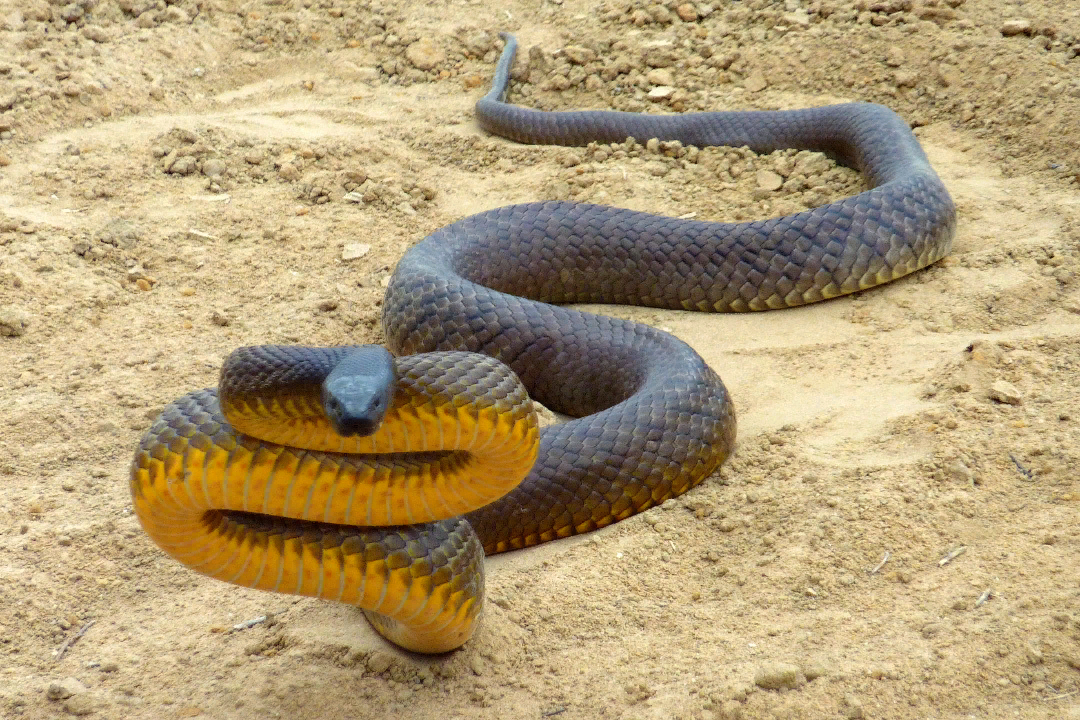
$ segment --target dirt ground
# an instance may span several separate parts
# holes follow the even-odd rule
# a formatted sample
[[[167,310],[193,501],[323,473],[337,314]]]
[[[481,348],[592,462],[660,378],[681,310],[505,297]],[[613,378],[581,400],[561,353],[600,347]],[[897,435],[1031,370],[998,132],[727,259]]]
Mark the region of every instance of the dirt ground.
[[[715,0],[709,4],[628,0],[178,0],[0,0],[0,599],[0,716],[135,718],[684,718],[1080,718],[1080,99],[1080,9],[1057,0]],[[355,608],[240,589],[190,573],[151,545],[132,514],[127,471],[137,440],[166,401],[214,382],[221,359],[239,344],[378,342],[382,288],[401,253],[434,229],[482,209],[537,199],[575,199],[700,218],[739,220],[785,214],[859,190],[859,176],[816,155],[670,147],[529,148],[484,135],[471,118],[501,46],[495,30],[515,31],[523,46],[510,99],[541,109],[612,108],[646,112],[791,108],[851,99],[886,103],[910,121],[959,207],[954,253],[936,266],[885,287],[798,310],[734,316],[603,308],[671,330],[697,348],[726,381],[740,412],[737,456],[690,494],[596,534],[489,559],[487,610],[475,639],[448,657],[419,658],[386,645]]]

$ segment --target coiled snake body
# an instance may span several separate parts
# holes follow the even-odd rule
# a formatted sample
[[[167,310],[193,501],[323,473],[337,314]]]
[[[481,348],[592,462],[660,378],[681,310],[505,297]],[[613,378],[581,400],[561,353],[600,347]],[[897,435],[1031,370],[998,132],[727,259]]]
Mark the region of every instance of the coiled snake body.
[[[383,325],[399,379],[387,418],[370,437],[344,437],[326,429],[319,386],[348,350],[252,347],[229,356],[218,390],[197,391],[169,405],[143,438],[131,469],[134,506],[145,529],[167,552],[194,569],[238,584],[339,600],[362,606],[380,633],[407,649],[436,653],[458,647],[471,636],[482,605],[484,552],[501,552],[603,527],[684,492],[712,473],[728,455],[736,438],[733,406],[720,379],[687,344],[657,329],[549,303],[608,302],[705,311],[742,311],[796,306],[881,284],[933,263],[949,251],[956,218],[952,201],[905,122],[882,105],[854,104],[778,112],[722,112],[667,116],[604,112],[537,112],[502,103],[515,48],[510,36],[489,93],[477,104],[477,119],[485,130],[523,142],[575,145],[657,137],[697,145],[746,145],[760,153],[786,147],[823,151],[864,172],[872,189],[832,204],[790,216],[740,224],[698,222],[588,204],[548,202],[498,208],[439,229],[401,258],[385,296]],[[539,431],[525,389],[537,400],[576,419]]]

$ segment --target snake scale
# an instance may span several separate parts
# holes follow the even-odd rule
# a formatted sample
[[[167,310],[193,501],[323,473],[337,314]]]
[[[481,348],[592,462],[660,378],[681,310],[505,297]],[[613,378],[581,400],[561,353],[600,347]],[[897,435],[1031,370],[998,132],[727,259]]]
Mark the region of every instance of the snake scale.
[[[168,553],[199,572],[246,586],[322,597],[359,605],[384,636],[411,651],[440,652],[461,646],[472,635],[483,604],[483,556],[603,527],[678,495],[699,483],[723,463],[736,441],[734,408],[720,378],[683,342],[652,327],[563,307],[564,303],[605,302],[702,311],[746,311],[796,306],[879,285],[924,267],[948,254],[955,226],[954,204],[906,123],[888,108],[863,102],[798,110],[657,115],[595,111],[542,113],[503,102],[517,43],[508,34],[490,92],[476,104],[476,118],[483,129],[519,142],[569,145],[655,138],[692,144],[748,146],[759,153],[790,147],[824,152],[865,173],[869,191],[790,216],[739,224],[686,220],[590,204],[544,202],[495,208],[439,229],[404,254],[385,293],[383,322],[394,389],[381,425],[367,420],[369,435],[327,429],[325,385],[353,350],[264,346],[235,351],[225,363],[218,388],[193,392],[168,405],[140,442],[130,474],[134,508],[148,534]],[[528,395],[574,419],[539,431]]]

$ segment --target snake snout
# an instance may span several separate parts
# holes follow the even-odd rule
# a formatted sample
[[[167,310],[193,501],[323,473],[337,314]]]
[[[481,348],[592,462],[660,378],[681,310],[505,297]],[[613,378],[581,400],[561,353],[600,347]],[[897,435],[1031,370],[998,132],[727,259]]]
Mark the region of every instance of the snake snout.
[[[381,423],[392,401],[397,378],[392,355],[382,346],[361,346],[342,359],[324,380],[322,386],[322,396],[324,411],[336,433],[342,436],[368,436],[374,433]]]

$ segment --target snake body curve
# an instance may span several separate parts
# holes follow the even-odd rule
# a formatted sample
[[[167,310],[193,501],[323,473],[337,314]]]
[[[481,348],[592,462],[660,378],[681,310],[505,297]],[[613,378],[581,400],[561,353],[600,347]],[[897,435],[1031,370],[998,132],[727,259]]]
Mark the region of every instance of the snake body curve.
[[[294,447],[316,435],[308,426],[319,409],[308,388],[332,368],[336,351],[258,351],[318,366],[293,395],[265,401],[258,392],[276,392],[281,380],[265,381],[265,359],[250,361],[260,379],[238,413],[213,390],[195,392],[167,407],[137,450],[131,482],[136,512],[153,539],[192,568],[240,584],[343,600],[361,605],[381,633],[412,651],[439,652],[462,645],[472,633],[482,605],[482,547],[489,554],[601,528],[684,492],[712,473],[732,450],[735,438],[734,408],[720,379],[688,345],[668,334],[637,323],[586,313],[551,303],[603,302],[706,311],[743,311],[795,306],[879,285],[933,263],[948,253],[956,221],[952,200],[907,125],[887,107],[860,103],[792,111],[702,113],[668,116],[605,112],[537,112],[503,103],[516,43],[508,39],[490,91],[476,106],[480,126],[520,142],[572,145],[658,137],[698,145],[746,145],[759,152],[788,147],[823,151],[863,171],[872,189],[797,215],[739,224],[698,222],[596,205],[553,202],[509,206],[474,215],[438,230],[404,254],[391,279],[384,302],[383,324],[388,346],[410,374],[413,361],[425,366],[414,406],[403,401],[407,438],[382,447],[334,437],[303,451]],[[430,478],[480,450],[440,444],[416,461],[400,455],[418,435],[433,436],[435,422],[452,408],[474,439],[484,431],[511,437],[494,501],[451,521],[414,511],[466,491],[430,486],[404,517],[390,513],[409,499],[390,500],[390,479],[369,507],[386,505],[385,524],[437,520],[420,528],[359,528],[352,501],[333,500],[335,487],[358,485],[335,468],[354,462],[345,452],[385,452],[386,477],[403,475],[405,465]],[[535,421],[519,410],[508,424],[490,399],[481,410],[456,399],[437,375],[448,372],[455,393],[470,362],[492,363],[468,353],[478,353],[510,369],[535,399],[576,419],[541,430],[537,450]],[[242,430],[249,415],[276,416],[292,411],[292,434],[256,440]],[[522,393],[499,380],[504,397]],[[444,351],[468,351],[442,362]]]

